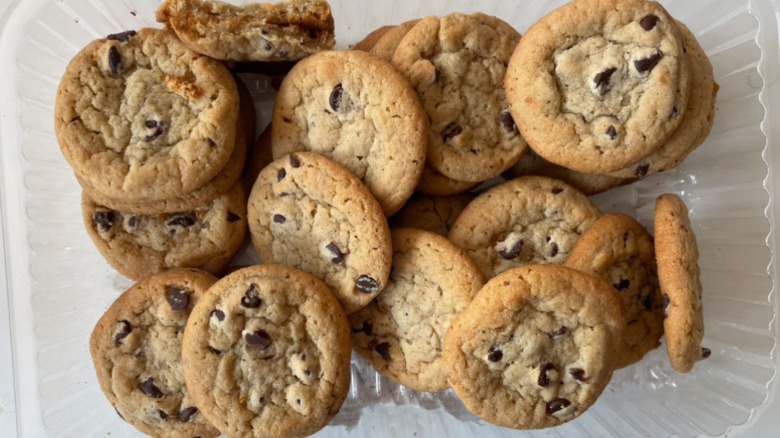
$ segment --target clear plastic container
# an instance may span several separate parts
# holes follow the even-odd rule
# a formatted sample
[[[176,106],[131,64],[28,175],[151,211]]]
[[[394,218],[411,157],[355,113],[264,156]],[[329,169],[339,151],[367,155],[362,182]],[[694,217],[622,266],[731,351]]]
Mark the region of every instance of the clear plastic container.
[[[670,368],[663,346],[637,364],[618,372],[597,404],[575,421],[551,430],[520,432],[488,425],[469,414],[451,391],[436,395],[413,392],[376,374],[367,362],[354,358],[351,394],[333,423],[317,435],[324,437],[470,436],[561,437],[715,436],[749,430],[758,412],[767,409],[767,399],[777,368],[777,299],[772,293],[778,281],[772,254],[778,240],[772,230],[775,218],[773,168],[778,165],[769,144],[777,129],[768,117],[780,104],[777,24],[772,0],[719,0],[701,1],[669,0],[661,2],[696,34],[711,59],[720,88],[714,129],[707,141],[678,168],[593,198],[603,210],[625,212],[651,227],[655,196],[666,191],[680,194],[691,209],[691,218],[700,246],[706,329],[705,345],[712,349],[712,357],[684,376]],[[0,222],[4,266],[0,271],[0,368],[7,371],[0,383],[0,428],[25,437],[119,437],[142,436],[118,417],[99,389],[89,354],[88,339],[93,326],[111,302],[132,283],[108,266],[87,237],[81,220],[79,186],[59,150],[53,130],[53,111],[57,84],[69,60],[89,41],[121,30],[152,26],[159,0],[16,0],[0,31],[0,176],[2,191]],[[431,0],[423,2],[332,0],[339,49],[355,43],[374,28],[428,15],[479,11],[501,17],[523,33],[533,22],[565,1]],[[245,74],[260,110],[260,127],[268,121],[273,96],[268,77]],[[251,247],[245,247],[242,260],[254,260]]]

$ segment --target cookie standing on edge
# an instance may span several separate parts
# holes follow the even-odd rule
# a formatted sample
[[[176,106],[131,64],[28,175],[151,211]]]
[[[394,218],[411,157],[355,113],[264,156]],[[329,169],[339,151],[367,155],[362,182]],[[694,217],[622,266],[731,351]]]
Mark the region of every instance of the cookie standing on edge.
[[[387,284],[392,259],[391,238],[387,221],[379,204],[366,187],[347,169],[321,155],[311,152],[296,152],[275,161],[261,171],[249,197],[248,222],[253,244],[262,262],[295,267],[321,278],[333,291],[344,307],[347,314],[353,313],[368,304]]]
[[[711,351],[701,345],[705,330],[702,307],[702,288],[698,263],[698,248],[688,215],[688,208],[678,196],[673,194],[665,194],[658,197],[656,201],[654,222],[656,259],[658,268],[658,278],[664,302],[664,328],[669,358],[674,369],[681,373],[688,373],[697,361],[709,357]]]
[[[101,388],[120,416],[143,433],[160,438],[216,437],[220,433],[202,415],[185,385],[181,367],[182,338],[189,315],[195,304],[217,279],[205,272],[194,269],[173,269],[145,279],[123,293],[111,306],[96,324],[90,339],[90,351]]]
[[[415,390],[435,392],[446,390],[448,386],[446,374],[441,358],[442,340],[453,319],[464,309],[485,282],[474,262],[465,253],[443,237],[426,231],[410,228],[400,228],[392,230],[393,244],[393,269],[388,285],[368,306],[349,316],[352,332],[353,348],[371,363],[378,372]]]
[[[347,395],[350,383],[350,342],[349,325],[345,314],[332,292],[318,279],[307,273],[283,266],[262,265],[239,269],[215,283],[194,307],[185,331],[182,354],[183,371],[187,386],[202,412],[222,433],[234,438],[278,438],[307,436],[324,427],[338,412]]]
[[[452,388],[468,409],[482,419],[500,426],[521,429],[535,429],[555,426],[576,418],[593,404],[609,382],[613,371],[613,355],[626,324],[621,299],[615,290],[601,279],[569,268],[551,265],[531,265],[507,271],[487,282],[469,305],[453,322],[444,339],[443,359]]]

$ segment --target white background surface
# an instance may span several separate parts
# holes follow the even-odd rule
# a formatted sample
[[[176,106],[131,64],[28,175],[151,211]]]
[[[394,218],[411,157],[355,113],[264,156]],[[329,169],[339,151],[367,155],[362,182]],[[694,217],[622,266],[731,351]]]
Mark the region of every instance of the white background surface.
[[[0,319],[0,438],[11,438],[17,436],[16,414],[14,393],[13,364],[11,341],[10,321]],[[748,429],[736,428],[725,433],[725,437],[775,438],[780,436],[780,400],[777,375],[771,384],[769,401],[754,413],[753,425]],[[766,78],[769,93],[768,100],[775,103],[774,112],[768,115],[776,120],[780,97],[780,69],[775,68],[774,75]],[[8,303],[5,290],[7,283],[6,272],[7,260],[3,259],[0,267],[0,315],[8,315]],[[0,27],[4,22],[11,4],[22,0],[0,0]],[[780,162],[780,146],[773,146],[769,159],[775,162],[773,168],[778,169]],[[780,141],[780,129],[772,127],[770,122],[769,141],[773,144]],[[780,19],[780,0],[773,0],[773,12],[776,18]],[[778,51],[778,40],[765,42],[767,50]],[[772,189],[775,194],[780,193],[780,184],[775,178]],[[775,231],[774,248],[779,248],[780,239]],[[774,321],[774,329],[778,340],[778,320]],[[0,231],[3,229],[2,214],[0,214]],[[3,244],[3,233],[0,232],[0,248]],[[774,213],[776,222],[778,209],[776,205]],[[0,51],[8,49],[0,46]],[[775,356],[777,356],[777,346],[775,346]],[[0,113],[1,118],[7,115]]]

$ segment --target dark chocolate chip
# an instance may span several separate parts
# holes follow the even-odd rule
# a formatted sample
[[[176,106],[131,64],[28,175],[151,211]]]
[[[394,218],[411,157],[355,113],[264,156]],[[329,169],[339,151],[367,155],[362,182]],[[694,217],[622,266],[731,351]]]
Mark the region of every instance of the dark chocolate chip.
[[[137,216],[133,215],[128,220],[128,226],[131,227],[135,227],[137,222]]]
[[[614,284],[613,285],[614,288],[619,291],[623,290],[629,287],[631,282],[627,279],[623,278],[621,278],[618,283]]]
[[[585,372],[583,369],[579,368],[573,368],[569,369],[569,374],[575,379],[581,382],[586,382],[585,376]]]
[[[510,112],[508,111],[503,111],[500,116],[500,121],[502,125],[506,131],[512,133],[517,132],[517,127],[515,122]]]
[[[146,120],[144,124],[146,128],[152,129],[158,127],[158,122],[154,120]]]
[[[283,180],[286,176],[286,171],[284,168],[280,168],[277,174],[277,182],[279,182]]]
[[[497,362],[501,360],[503,357],[503,352],[499,349],[494,348],[496,347],[491,347],[489,350],[488,355],[487,357],[489,361],[493,362]]]
[[[177,417],[180,422],[185,423],[190,421],[193,415],[194,415],[198,412],[198,408],[193,406],[192,406],[178,412]]]
[[[245,293],[244,297],[241,298],[241,306],[248,308],[258,308],[261,306],[262,302],[261,298],[258,297],[256,287],[252,283]]]
[[[380,287],[379,283],[371,277],[366,275],[360,275],[356,281],[356,287],[359,292],[367,294],[373,294],[379,291]]]
[[[121,320],[118,324],[118,329],[115,335],[114,339],[115,343],[121,345],[126,337],[132,332],[132,325],[126,320]]]
[[[93,219],[93,227],[95,227],[99,233],[103,233],[109,231],[113,227],[114,217],[114,211],[99,211],[94,214]]]
[[[167,419],[168,415],[168,414],[163,411],[158,409],[157,412],[159,418],[164,420]]]
[[[711,355],[711,349],[704,347],[702,347],[702,356],[700,356],[704,359],[709,358]]]
[[[649,164],[643,164],[638,166],[635,170],[635,174],[638,178],[642,178],[646,176],[649,169]]]
[[[368,321],[364,321],[361,328],[359,329],[354,329],[353,328],[352,333],[358,333],[362,332],[367,336],[371,336],[373,329],[372,323]]]
[[[594,84],[600,95],[603,95],[607,93],[611,87],[610,81],[612,76],[618,69],[613,67],[603,70],[595,75],[593,79]]]
[[[281,224],[286,222],[286,217],[280,214],[274,214],[273,218],[273,222]]]
[[[154,379],[150,377],[139,385],[139,387],[143,393],[150,397],[155,398],[159,398],[163,397],[163,392],[154,384]]]
[[[145,142],[149,142],[153,141],[162,135],[164,131],[165,126],[164,122],[161,121],[156,124],[156,128],[154,132],[151,134],[144,137]],[[148,125],[150,121],[146,121],[147,127],[149,127]]]
[[[557,330],[548,334],[552,338],[557,338],[566,335],[568,331],[566,327],[564,326]]]
[[[175,216],[170,220],[168,221],[167,225],[170,227],[178,226],[185,227],[189,227],[195,225],[195,218],[190,214],[180,214]]]
[[[649,31],[651,30],[655,27],[659,20],[658,16],[653,15],[649,15],[645,17],[640,21],[640,25],[645,31]]]
[[[331,259],[331,262],[335,264],[339,264],[343,262],[344,258],[344,255],[334,242],[330,242],[325,248],[334,255]]]
[[[246,333],[244,338],[248,346],[254,349],[259,350],[264,350],[270,347],[273,342],[269,334],[265,331],[261,329],[253,333]]]
[[[331,107],[334,111],[338,112],[340,107],[343,94],[343,88],[342,84],[339,84],[334,87],[329,97],[329,103]]]
[[[122,59],[121,55],[116,47],[112,45],[108,51],[108,62],[111,73],[116,74],[120,73],[123,68],[122,63]]]
[[[207,144],[211,147],[215,147],[217,146],[216,142],[212,139],[210,138],[206,138]]]
[[[547,375],[548,371],[555,370],[555,366],[551,363],[546,363],[540,368],[540,372],[537,380],[537,384],[542,387],[548,387],[550,383],[549,376]]]
[[[225,317],[225,313],[219,309],[215,309],[211,312],[210,316],[216,317],[217,320],[221,322],[224,321]]]
[[[634,61],[634,65],[637,71],[641,74],[645,73],[650,71],[656,66],[663,56],[659,51],[650,57]]]
[[[293,168],[297,168],[301,166],[302,164],[299,157],[296,154],[292,153],[289,156],[290,163]]]
[[[555,398],[547,404],[547,408],[546,409],[547,413],[551,415],[571,405],[571,403],[569,400],[562,398]]]
[[[232,212],[228,211],[227,218],[228,222],[235,222],[240,220],[240,216],[239,216]]]
[[[184,289],[177,286],[171,286],[168,290],[167,299],[170,306],[172,310],[177,311],[185,310],[188,306],[190,301],[189,296],[184,290]]]
[[[462,133],[462,127],[454,123],[449,123],[445,128],[442,134],[442,138],[445,143],[458,135]]]
[[[502,250],[499,251],[499,255],[506,260],[510,260],[516,258],[522,251],[524,242],[520,238],[511,248]]]
[[[553,242],[550,246],[550,257],[554,257],[558,254],[559,250],[557,243]]]
[[[608,137],[612,140],[614,140],[616,139],[618,135],[617,131],[615,127],[611,125],[607,130],[606,133]]]
[[[130,30],[121,33],[111,34],[107,36],[108,41],[109,40],[113,40],[121,42],[125,42],[129,39],[137,34],[135,30]]]
[[[391,360],[390,349],[390,344],[387,342],[384,342],[377,344],[374,349],[384,360]]]
[[[268,40],[264,38],[262,38],[262,39],[264,43],[264,49],[267,51],[271,51],[273,48],[273,44]]]

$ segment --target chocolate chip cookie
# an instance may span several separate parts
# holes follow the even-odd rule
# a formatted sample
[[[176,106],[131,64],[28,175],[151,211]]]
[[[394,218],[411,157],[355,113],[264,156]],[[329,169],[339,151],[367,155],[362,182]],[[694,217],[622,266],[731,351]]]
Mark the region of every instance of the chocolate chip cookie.
[[[509,25],[498,18],[479,13],[469,15],[454,13],[443,17],[429,17],[422,20],[409,30],[395,51],[392,61],[402,73],[406,75],[417,92],[430,120],[429,141],[427,163],[442,174],[457,181],[480,182],[499,175],[517,161],[526,149],[526,144],[516,127],[508,108],[503,86],[506,64],[521,36]]]
[[[368,52],[372,49],[379,39],[392,29],[397,26],[389,25],[387,26],[382,26],[369,33],[365,38],[357,43],[350,48],[353,50],[359,50]]]
[[[462,193],[476,187],[481,183],[477,182],[459,181],[447,177],[427,164],[423,168],[416,190],[422,193],[433,196],[448,196]]]
[[[407,81],[391,64],[364,52],[354,51],[322,52],[299,62],[284,79],[275,102],[271,138],[274,157],[278,158],[291,152],[307,150],[322,154],[344,166],[362,180],[378,200],[387,216],[396,212],[412,194],[418,182],[424,165],[428,139],[426,118],[416,94]]]
[[[689,372],[697,361],[710,356],[711,351],[701,345],[705,330],[704,325],[702,305],[702,287],[698,262],[699,254],[695,235],[690,224],[687,205],[675,194],[663,194],[656,201],[654,222],[655,232],[655,252],[658,269],[658,278],[664,305],[664,328],[669,358],[674,369],[681,373]]]
[[[463,210],[451,228],[448,237],[461,248],[476,262],[486,279],[490,278],[508,269],[524,265],[542,263],[563,264],[577,240],[601,215],[600,210],[583,194],[571,186],[559,180],[537,176],[526,176],[517,178],[494,187],[476,198]]]
[[[201,0],[168,0],[157,10],[156,19],[174,31],[183,42],[193,50],[220,60],[245,62],[250,61],[283,61],[296,60],[317,52],[330,49],[335,45],[334,23],[329,4],[323,0],[295,0],[276,3],[252,3],[239,6],[219,1]]]
[[[95,245],[111,266],[128,278],[138,280],[169,268],[180,267],[191,267],[203,269],[216,275],[222,272],[240,247],[246,234],[246,196],[241,182],[236,182],[230,191],[207,204],[189,211],[151,215],[124,212],[110,209],[95,202],[86,193],[82,193],[82,213],[87,232]]]
[[[520,131],[533,149],[546,160],[580,172],[602,174],[618,170],[637,162],[657,149],[679,125],[686,111],[690,84],[689,68],[680,33],[674,21],[659,3],[642,0],[576,0],[557,9],[535,23],[519,43],[509,63],[505,84],[510,109]]]
[[[182,354],[183,371],[187,386],[201,411],[223,434],[233,437],[300,437],[309,435],[324,427],[337,413],[346,397],[350,383],[350,338],[348,321],[338,301],[324,283],[307,273],[283,266],[263,265],[239,269],[214,284],[195,306],[185,331]]]
[[[463,194],[465,195],[443,196],[414,195],[398,213],[391,218],[390,223],[391,228],[415,228],[433,232],[446,237],[454,222],[466,206],[474,199],[475,195]]]
[[[137,32],[129,31],[94,41],[78,53],[69,64],[59,85],[55,108],[55,131],[63,154],[79,178],[89,184],[84,189],[118,201],[159,200],[176,198],[201,187],[217,175],[229,160],[235,144],[238,97],[235,83],[229,72],[220,62],[192,51],[182,44],[173,32],[155,29],[143,29]]]
[[[378,372],[400,383],[416,390],[434,392],[448,389],[447,377],[441,358],[442,340],[452,321],[466,306],[483,285],[484,280],[476,265],[465,253],[443,237],[426,231],[409,228],[401,228],[392,230],[393,268],[388,285],[368,306],[349,316],[352,333],[353,348],[371,363]]]
[[[565,267],[550,265],[532,265],[507,271],[487,282],[469,305],[453,322],[444,339],[443,358],[450,384],[469,411],[483,419],[497,425],[519,429],[533,429],[555,426],[571,420],[582,414],[593,404],[609,382],[613,371],[613,354],[626,324],[621,299],[615,290],[602,279]]]
[[[90,339],[90,351],[101,388],[108,399],[122,418],[142,432],[155,437],[168,438],[216,437],[220,433],[202,414],[185,384],[181,366],[182,339],[188,318],[195,304],[217,279],[205,272],[194,269],[172,269],[150,277],[136,284],[118,298],[96,324]]]
[[[392,61],[394,53],[401,41],[405,36],[415,25],[421,21],[420,19],[414,19],[400,24],[387,32],[376,42],[369,52],[373,55],[388,61]]]
[[[380,205],[358,178],[342,166],[321,155],[311,152],[296,152],[276,160],[260,172],[249,198],[248,222],[253,244],[262,262],[291,266],[313,274],[324,281],[333,290],[348,315],[367,305],[387,284],[392,258],[390,231]]]
[[[663,334],[663,302],[658,284],[654,248],[650,234],[634,219],[623,214],[611,213],[603,216],[584,232],[573,248],[564,266],[603,278],[619,292],[625,305],[628,324],[623,336],[623,342],[617,353],[616,368],[622,368],[638,361],[648,352],[660,346],[660,339]]]

